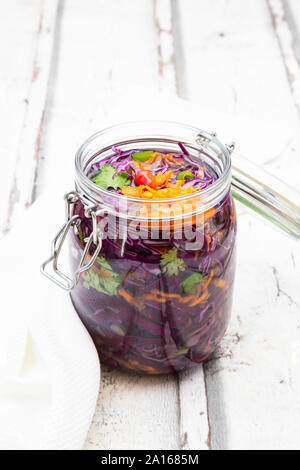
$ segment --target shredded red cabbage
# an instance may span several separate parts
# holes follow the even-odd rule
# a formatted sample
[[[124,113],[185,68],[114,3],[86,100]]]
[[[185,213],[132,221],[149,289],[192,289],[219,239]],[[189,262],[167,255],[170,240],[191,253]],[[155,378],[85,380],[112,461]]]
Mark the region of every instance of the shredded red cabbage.
[[[171,230],[169,238],[165,240],[161,229],[159,238],[133,239],[128,235],[127,240],[106,238],[96,262],[82,277],[77,288],[71,294],[74,305],[80,317],[92,336],[102,361],[125,370],[146,374],[161,374],[186,369],[206,359],[219,344],[227,327],[231,308],[232,292],[235,264],[234,255],[236,224],[232,195],[228,193],[214,208],[204,213],[201,243],[190,246],[191,240],[175,238],[175,230]],[[172,169],[173,175],[171,182],[176,182],[176,174],[189,169],[195,178],[183,183],[183,187],[203,189],[215,182],[217,175],[207,164],[192,157],[184,146],[179,143],[180,153],[175,154],[172,164],[162,156],[153,161],[151,171],[154,176]],[[94,163],[88,176],[93,179],[106,164],[113,166],[118,174],[126,172],[130,181],[129,186],[135,187],[134,177],[139,171],[131,156],[140,150],[125,151],[112,146],[112,154],[108,159]],[[90,235],[92,228],[91,219],[86,219],[83,205],[79,202],[74,209],[83,219],[78,235],[74,234],[72,264],[76,267],[84,248],[84,240]],[[192,218],[191,225],[196,240],[199,229]],[[111,189],[112,192],[121,193],[120,189]]]

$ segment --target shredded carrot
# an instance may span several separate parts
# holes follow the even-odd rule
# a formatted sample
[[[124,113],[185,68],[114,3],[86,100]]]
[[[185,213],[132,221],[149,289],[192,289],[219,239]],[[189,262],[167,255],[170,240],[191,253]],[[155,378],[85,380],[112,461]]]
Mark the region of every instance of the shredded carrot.
[[[214,269],[211,269],[210,274],[209,272],[209,277],[205,280],[203,281],[202,285],[204,288],[208,288],[207,287],[210,283],[213,277],[214,273]]]
[[[179,185],[175,187],[171,187],[156,190],[147,186],[142,185],[135,187],[129,186],[122,188],[122,194],[126,196],[132,197],[151,198],[149,194],[152,194],[152,197],[158,199],[179,197],[180,196],[185,196],[193,193],[198,191],[198,189],[189,187],[184,188]]]
[[[179,300],[180,303],[187,303],[195,299],[195,296],[194,295],[190,295],[190,296],[183,297],[180,299]]]
[[[212,236],[211,238],[210,234],[207,233],[206,232],[204,236],[207,243],[207,250],[209,251],[212,240]]]
[[[210,296],[210,294],[207,289],[206,289],[201,296],[192,302],[190,304],[191,307],[193,307],[197,305],[202,302],[207,301]]]
[[[135,166],[139,169],[141,169],[141,164],[139,163],[141,162],[135,161],[133,162]]]
[[[166,302],[171,299],[180,299],[180,295],[176,294],[174,294],[164,293],[157,290],[152,290],[153,293],[145,295],[145,299],[155,301],[159,303],[163,303]]]
[[[147,191],[143,193],[143,196],[140,196],[144,199],[153,199],[155,198],[153,194],[151,192]]]
[[[97,343],[95,344],[102,345],[104,344],[104,342],[98,335],[95,339],[94,337],[94,341]]]
[[[156,246],[152,247],[152,251],[153,250],[161,254],[164,254],[169,251],[169,247],[163,247],[157,246],[155,247]]]
[[[209,353],[206,353],[206,354],[200,357],[197,357],[195,360],[195,358],[192,360],[196,363],[201,363],[207,359],[209,355]]]
[[[177,180],[175,184],[173,183],[166,183],[166,187],[171,188],[177,188],[182,186],[185,182],[184,180]]]
[[[124,366],[125,368],[135,370],[141,370],[148,373],[153,374],[161,374],[162,372],[153,368],[154,367],[144,365],[135,360],[126,360],[126,361],[117,356],[113,355],[112,354],[111,359],[115,360],[116,362]]]
[[[139,197],[142,198],[143,190],[144,189],[140,186],[137,187],[138,191]]]
[[[110,278],[111,276],[106,270],[101,267],[99,271],[102,276],[102,277],[106,278]]]
[[[204,221],[207,221],[208,220],[215,215],[215,209],[213,208],[210,209],[204,212]]]
[[[127,302],[131,304],[139,310],[141,310],[144,308],[144,304],[137,299],[133,298],[125,289],[121,288],[119,288],[119,293]]]
[[[173,160],[173,155],[171,154],[167,154],[162,157],[169,162],[171,160]]]
[[[162,298],[160,298],[156,295],[152,294],[149,294],[145,295],[145,297],[146,300],[151,300],[155,301],[159,303],[161,302],[165,302],[166,300]]]
[[[223,288],[227,287],[227,282],[223,279],[214,279],[214,284],[218,287]]]
[[[90,269],[96,272],[102,276],[102,277],[106,278],[110,278],[112,276],[102,267],[98,268],[95,264],[93,264]],[[89,255],[88,253],[86,257],[88,262],[89,260],[90,262],[91,257],[90,253]],[[83,278],[85,276],[86,272],[83,272],[82,274]]]
[[[205,324],[195,330],[191,332],[190,332],[188,336],[191,337],[195,335],[201,331],[206,325]]]
[[[194,305],[201,302],[198,302],[199,299],[202,299],[202,297],[207,290],[207,288],[211,281],[213,277],[214,273],[214,269],[212,269],[209,274],[208,278],[201,281],[197,286],[195,294],[192,296],[191,300],[194,300]],[[191,306],[193,306],[192,303]]]
[[[131,197],[140,197],[139,194],[139,187],[134,187],[128,186],[122,189],[122,194]]]
[[[148,191],[155,197],[159,198],[161,193],[159,192],[162,190],[157,190],[150,187],[150,186],[146,186],[144,187],[146,191],[144,192]],[[145,193],[142,193],[142,198],[144,194]]]
[[[158,160],[158,158],[163,156],[164,155],[159,152],[154,152],[150,159],[150,160],[147,161],[147,163],[152,164],[157,158]]]
[[[155,289],[151,291],[153,292],[152,293],[162,297],[170,299],[168,298],[180,298],[180,295],[179,294],[165,293],[160,291],[156,289]]]
[[[160,171],[156,176],[155,179],[155,183],[157,187],[161,186],[168,180],[172,177],[172,170],[167,170],[163,175]]]
[[[172,159],[173,161],[173,155],[175,154],[165,154],[158,152],[154,152],[150,159],[146,161],[148,162],[147,163],[151,164],[157,159],[161,157],[161,158],[169,160]]]

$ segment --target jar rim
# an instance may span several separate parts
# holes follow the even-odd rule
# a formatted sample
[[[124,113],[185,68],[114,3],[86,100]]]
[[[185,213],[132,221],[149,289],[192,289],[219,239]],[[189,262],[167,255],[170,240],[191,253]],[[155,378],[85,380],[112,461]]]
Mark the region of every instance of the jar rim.
[[[79,190],[89,199],[94,203],[104,204],[101,196],[105,195],[117,201],[126,201],[130,203],[161,204],[176,203],[190,200],[200,196],[202,200],[209,200],[210,202],[206,210],[212,207],[221,200],[229,190],[231,179],[231,157],[228,148],[216,137],[215,133],[211,133],[204,131],[199,128],[183,123],[175,121],[149,120],[141,120],[137,121],[131,121],[121,122],[112,126],[106,127],[87,138],[81,145],[77,151],[75,157],[75,180]],[[152,127],[154,124],[159,130],[165,126],[172,128],[177,127],[180,133],[180,130],[191,133],[195,139],[188,142],[178,136],[172,135],[172,141],[170,136],[158,132],[150,134],[152,138],[165,138],[165,142],[181,142],[186,145],[191,145],[191,142],[201,151],[202,146],[209,147],[215,146],[224,157],[224,167],[215,182],[210,185],[206,188],[190,194],[171,198],[151,199],[150,200],[127,196],[104,189],[95,184],[86,174],[83,167],[83,161],[84,153],[93,142],[106,134],[122,131],[131,126],[135,129],[140,126],[145,126],[145,129]],[[118,137],[111,143],[110,147],[125,142],[132,142],[137,141],[140,136],[131,135],[129,141],[127,138],[117,143]],[[145,133],[145,139],[150,138],[146,131]]]

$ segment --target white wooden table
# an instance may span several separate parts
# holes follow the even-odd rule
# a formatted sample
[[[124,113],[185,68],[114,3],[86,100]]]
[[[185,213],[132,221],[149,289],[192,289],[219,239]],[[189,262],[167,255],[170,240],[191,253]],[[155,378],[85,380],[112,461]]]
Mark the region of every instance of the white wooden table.
[[[46,183],[54,182],[59,175],[72,169],[74,152],[83,139],[105,123],[106,114],[115,93],[132,92],[141,87],[148,93],[159,90],[188,99],[203,108],[213,106],[238,118],[248,115],[246,138],[234,135],[241,152],[300,188],[300,0],[11,0],[1,5],[0,24],[0,117],[1,123],[0,230],[3,235],[14,225],[19,215],[38,195]],[[98,406],[85,445],[85,449],[211,449],[300,448],[300,245],[278,233],[243,208],[239,208],[238,263],[232,321],[221,346],[204,366],[185,373],[163,377],[143,378],[124,374],[104,368]],[[271,124],[257,141],[257,118]]]

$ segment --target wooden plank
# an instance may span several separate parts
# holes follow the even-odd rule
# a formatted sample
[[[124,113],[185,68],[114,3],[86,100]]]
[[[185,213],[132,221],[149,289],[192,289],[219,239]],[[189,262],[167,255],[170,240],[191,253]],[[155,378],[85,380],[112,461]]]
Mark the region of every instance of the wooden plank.
[[[178,374],[179,415],[180,419],[180,438],[178,444],[178,448],[199,450],[206,450],[210,448],[210,427],[207,403],[207,397],[205,379],[203,366],[199,365],[198,367],[192,370]],[[159,75],[160,79],[159,88],[165,95],[178,96],[177,73],[175,59],[175,34],[174,25],[176,9],[172,8],[173,4],[170,0],[154,0],[154,16],[156,28],[158,51]]]
[[[85,449],[107,449],[111,450],[122,449],[134,450],[141,449],[177,449],[179,440],[179,428],[178,401],[176,381],[172,375],[164,377],[141,377],[125,374],[102,366],[102,381],[98,404],[93,421],[93,423],[86,440]]]
[[[283,4],[284,11],[285,15],[287,21],[293,37],[292,45],[298,64],[300,63],[300,3],[296,0],[286,0]]]
[[[61,42],[54,59],[55,67],[54,79],[55,85],[51,93],[52,97],[45,119],[47,130],[42,142],[41,153],[44,157],[39,173],[37,184],[39,193],[45,185],[54,181],[58,178],[66,181],[66,188],[72,184],[73,175],[74,155],[78,147],[86,137],[108,125],[110,112],[120,99],[141,94],[143,97],[146,89],[149,94],[158,89],[158,70],[155,31],[153,25],[153,13],[152,2],[134,0],[129,3],[123,0],[107,4],[104,0],[89,0],[84,3],[76,0],[64,2],[59,37]],[[64,171],[57,172],[63,161]],[[126,109],[122,117],[126,119]]]
[[[299,262],[299,249],[295,242],[265,226],[259,219],[243,216],[240,220],[238,236],[238,262],[232,318],[227,334],[220,348],[206,366],[210,414],[212,426],[212,444],[215,449],[287,449],[298,448],[300,402],[299,398],[300,384],[298,371],[299,361],[300,305],[299,284],[300,273]]]
[[[22,124],[16,139],[15,154],[10,157],[15,162],[13,174],[6,180],[5,191],[9,198],[4,205],[4,209],[1,215],[1,232],[7,231],[23,210],[31,204],[33,197],[36,173],[38,168],[40,141],[47,95],[47,89],[54,37],[58,0],[46,0],[44,1],[31,3],[31,10],[34,6],[39,15],[35,15],[36,20],[34,41],[30,40],[33,51],[30,64],[31,74],[27,92],[23,99],[23,105],[18,107],[22,117]],[[20,4],[15,4],[16,18],[20,15]],[[31,14],[30,10],[21,6],[21,10],[24,10],[25,18]],[[2,42],[6,48],[7,40],[3,38]],[[5,138],[11,138],[11,131]],[[30,29],[33,23],[30,22]],[[26,59],[27,52],[23,59]],[[22,80],[22,75],[18,78]],[[4,210],[8,207],[8,211]]]
[[[153,15],[153,4],[147,0],[139,0],[110,2],[95,0],[85,1],[73,0],[65,2],[62,14],[59,33],[60,43],[59,51],[54,59],[55,67],[52,96],[45,118],[47,133],[43,136],[41,154],[45,156],[38,178],[38,193],[45,185],[64,180],[67,191],[72,186],[74,154],[79,145],[87,136],[109,124],[111,109],[118,104],[118,99],[133,96],[133,101],[138,93],[150,93],[158,90],[160,81],[157,50],[157,37]],[[97,410],[85,445],[86,449],[104,448],[113,449],[162,448],[177,449],[180,441],[180,432],[177,377],[173,376],[150,378],[138,377],[102,367],[102,382]],[[121,118],[126,119],[126,109]]]
[[[282,0],[267,0],[267,2],[275,32],[285,68],[290,89],[290,90],[300,117],[300,63],[296,48],[295,39],[296,39],[291,28],[293,25],[293,17],[297,22],[297,14],[299,14],[299,7],[295,7],[295,2],[291,2],[289,10],[289,3]],[[295,16],[292,15],[294,11]]]
[[[202,365],[200,365],[194,369],[182,372],[178,374],[180,423],[180,435],[179,448],[186,450],[211,450],[211,431],[208,404],[208,399],[204,369]]]
[[[5,161],[5,172],[1,171],[0,198],[0,236],[2,235],[6,224],[8,207],[10,203],[9,198],[10,189],[13,179],[19,134],[23,125],[23,119],[27,105],[26,101],[27,91],[30,84],[32,73],[32,66],[34,59],[34,47],[37,27],[39,20],[39,4],[37,0],[28,2],[26,6],[17,1],[12,1],[1,9],[0,24],[0,58],[3,65],[0,69],[0,79],[1,83],[0,92],[1,114],[0,120],[1,124],[1,137],[0,146],[2,157]]]
[[[178,0],[178,28],[182,43],[182,51],[178,79],[180,95],[198,105],[200,114],[202,109],[214,110],[218,122],[218,114],[229,114],[233,123],[229,138],[236,141],[239,152],[249,156],[258,164],[273,161],[272,171],[280,176],[294,178],[297,172],[295,165],[295,148],[297,144],[298,118],[278,43],[275,37],[267,3],[260,0],[245,3],[234,0],[188,1]],[[284,153],[287,164],[280,166],[280,157]]]
[[[300,274],[298,245],[242,209],[239,218],[238,249],[238,263],[232,319],[224,341],[205,366],[211,430],[211,445],[213,449],[298,448],[300,414],[299,399],[300,384],[297,369],[299,362],[300,299],[298,286]],[[242,2],[235,0],[179,1],[177,6],[179,18],[178,29],[182,43],[181,67],[178,81],[180,94],[192,100],[201,109],[215,110],[217,123],[222,112],[229,115],[240,151],[256,162],[266,164],[289,182],[299,183],[299,159],[295,158],[300,149],[299,140],[299,120],[285,65],[273,26],[268,4],[260,1]]]
[[[154,0],[154,18],[156,30],[157,40],[158,65],[159,69],[159,91],[168,94],[176,96],[177,94],[177,83],[175,61],[174,41],[173,24],[173,13],[171,0]]]

